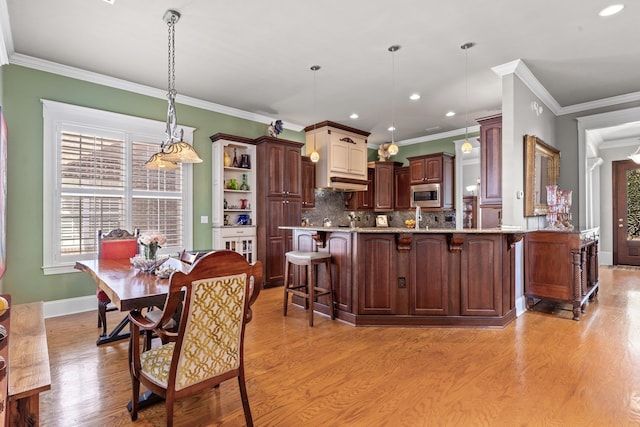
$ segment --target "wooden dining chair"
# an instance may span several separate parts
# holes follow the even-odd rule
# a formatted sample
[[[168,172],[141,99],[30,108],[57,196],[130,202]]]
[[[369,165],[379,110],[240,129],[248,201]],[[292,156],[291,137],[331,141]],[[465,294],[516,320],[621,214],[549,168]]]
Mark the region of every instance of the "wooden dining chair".
[[[98,259],[121,259],[134,257],[138,252],[138,245],[139,229],[136,229],[133,234],[123,229],[115,229],[106,234],[102,234],[102,230],[98,230]],[[109,307],[111,300],[107,294],[98,287],[97,289],[98,311],[98,327],[102,327],[102,336],[107,336],[106,312],[118,309],[115,307]]]
[[[183,250],[180,254],[179,260],[183,262],[191,265],[192,264],[197,260],[199,256],[199,252],[189,252],[185,250]]]
[[[202,254],[199,252],[190,252],[183,249],[179,255],[179,260],[185,264],[192,265]],[[160,318],[163,312],[154,308],[156,307],[150,307],[145,316],[149,321],[157,322]],[[163,325],[163,329],[175,330],[177,325],[176,316],[179,316],[181,309],[179,305],[178,310],[171,320]],[[144,349],[148,349],[151,348],[151,340],[156,336],[152,331],[145,331],[146,339],[146,344]]]
[[[261,261],[250,264],[239,253],[224,250],[209,253],[198,259],[188,273],[174,272],[170,278],[169,289],[161,318],[153,323],[139,310],[130,311],[131,330],[129,351],[132,385],[131,420],[137,419],[141,383],[151,391],[165,399],[167,427],[173,425],[173,408],[175,400],[213,387],[222,382],[234,378],[238,379],[241,399],[247,426],[253,425],[245,381],[243,350],[245,327],[252,315],[250,307],[256,299],[261,289],[263,276]],[[163,345],[142,351],[140,331],[152,330],[162,339]],[[180,303],[183,306],[177,332],[166,331],[162,326],[171,319]]]

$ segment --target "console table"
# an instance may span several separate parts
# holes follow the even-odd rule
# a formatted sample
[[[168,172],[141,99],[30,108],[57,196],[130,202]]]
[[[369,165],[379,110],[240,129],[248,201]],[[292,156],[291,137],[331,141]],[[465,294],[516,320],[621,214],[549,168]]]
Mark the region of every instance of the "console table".
[[[599,228],[570,231],[545,230],[528,232],[525,236],[524,252],[525,260],[525,293],[527,308],[532,309],[537,299],[548,300],[563,303],[569,303],[573,305],[573,320],[579,320],[580,314],[584,313],[587,302],[596,299],[599,290],[598,269],[598,250]]]

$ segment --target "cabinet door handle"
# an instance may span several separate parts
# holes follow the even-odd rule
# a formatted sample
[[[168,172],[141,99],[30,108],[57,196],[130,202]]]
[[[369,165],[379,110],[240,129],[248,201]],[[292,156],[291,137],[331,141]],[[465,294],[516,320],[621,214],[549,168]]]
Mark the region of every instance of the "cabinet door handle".
[[[356,142],[352,139],[349,137],[343,137],[345,138],[341,138],[340,141],[349,143],[354,144],[356,144]]]

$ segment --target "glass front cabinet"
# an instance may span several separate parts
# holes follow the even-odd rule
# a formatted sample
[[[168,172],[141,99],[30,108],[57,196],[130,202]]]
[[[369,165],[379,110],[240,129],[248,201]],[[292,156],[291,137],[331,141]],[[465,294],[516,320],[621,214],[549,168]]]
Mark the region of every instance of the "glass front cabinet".
[[[255,174],[256,166],[256,148],[251,139],[225,134],[216,134],[211,136],[212,144],[212,213],[213,243],[214,249],[224,249],[233,250],[241,254],[250,262],[256,261],[256,210],[256,178]]]

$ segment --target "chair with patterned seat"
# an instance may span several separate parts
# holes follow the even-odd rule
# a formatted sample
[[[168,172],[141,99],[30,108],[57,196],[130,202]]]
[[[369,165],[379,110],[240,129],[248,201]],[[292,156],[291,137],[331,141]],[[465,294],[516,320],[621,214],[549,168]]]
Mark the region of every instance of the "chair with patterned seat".
[[[138,245],[139,229],[135,230],[134,234],[118,228],[111,231],[107,234],[103,234],[102,230],[98,230],[98,259],[121,259],[134,257],[138,252]],[[107,294],[98,287],[97,289],[98,309],[98,327],[102,327],[102,332],[101,336],[107,336],[106,312],[118,309],[115,306],[109,307],[111,300]]]
[[[209,253],[198,259],[188,273],[175,272],[170,276],[169,289],[162,315],[156,322],[149,321],[143,312],[136,310],[129,313],[131,328],[129,352],[132,384],[131,419],[137,420],[141,382],[150,392],[165,398],[167,427],[173,424],[173,408],[175,400],[213,387],[222,382],[234,378],[238,380],[245,421],[248,426],[253,425],[245,382],[243,350],[245,326],[251,319],[251,306],[260,292],[263,275],[261,261],[249,264],[242,255],[232,251],[224,250]],[[153,330],[162,340],[163,345],[149,349],[142,344],[140,331]],[[183,307],[176,332],[167,331],[162,326],[171,319],[181,303]]]

